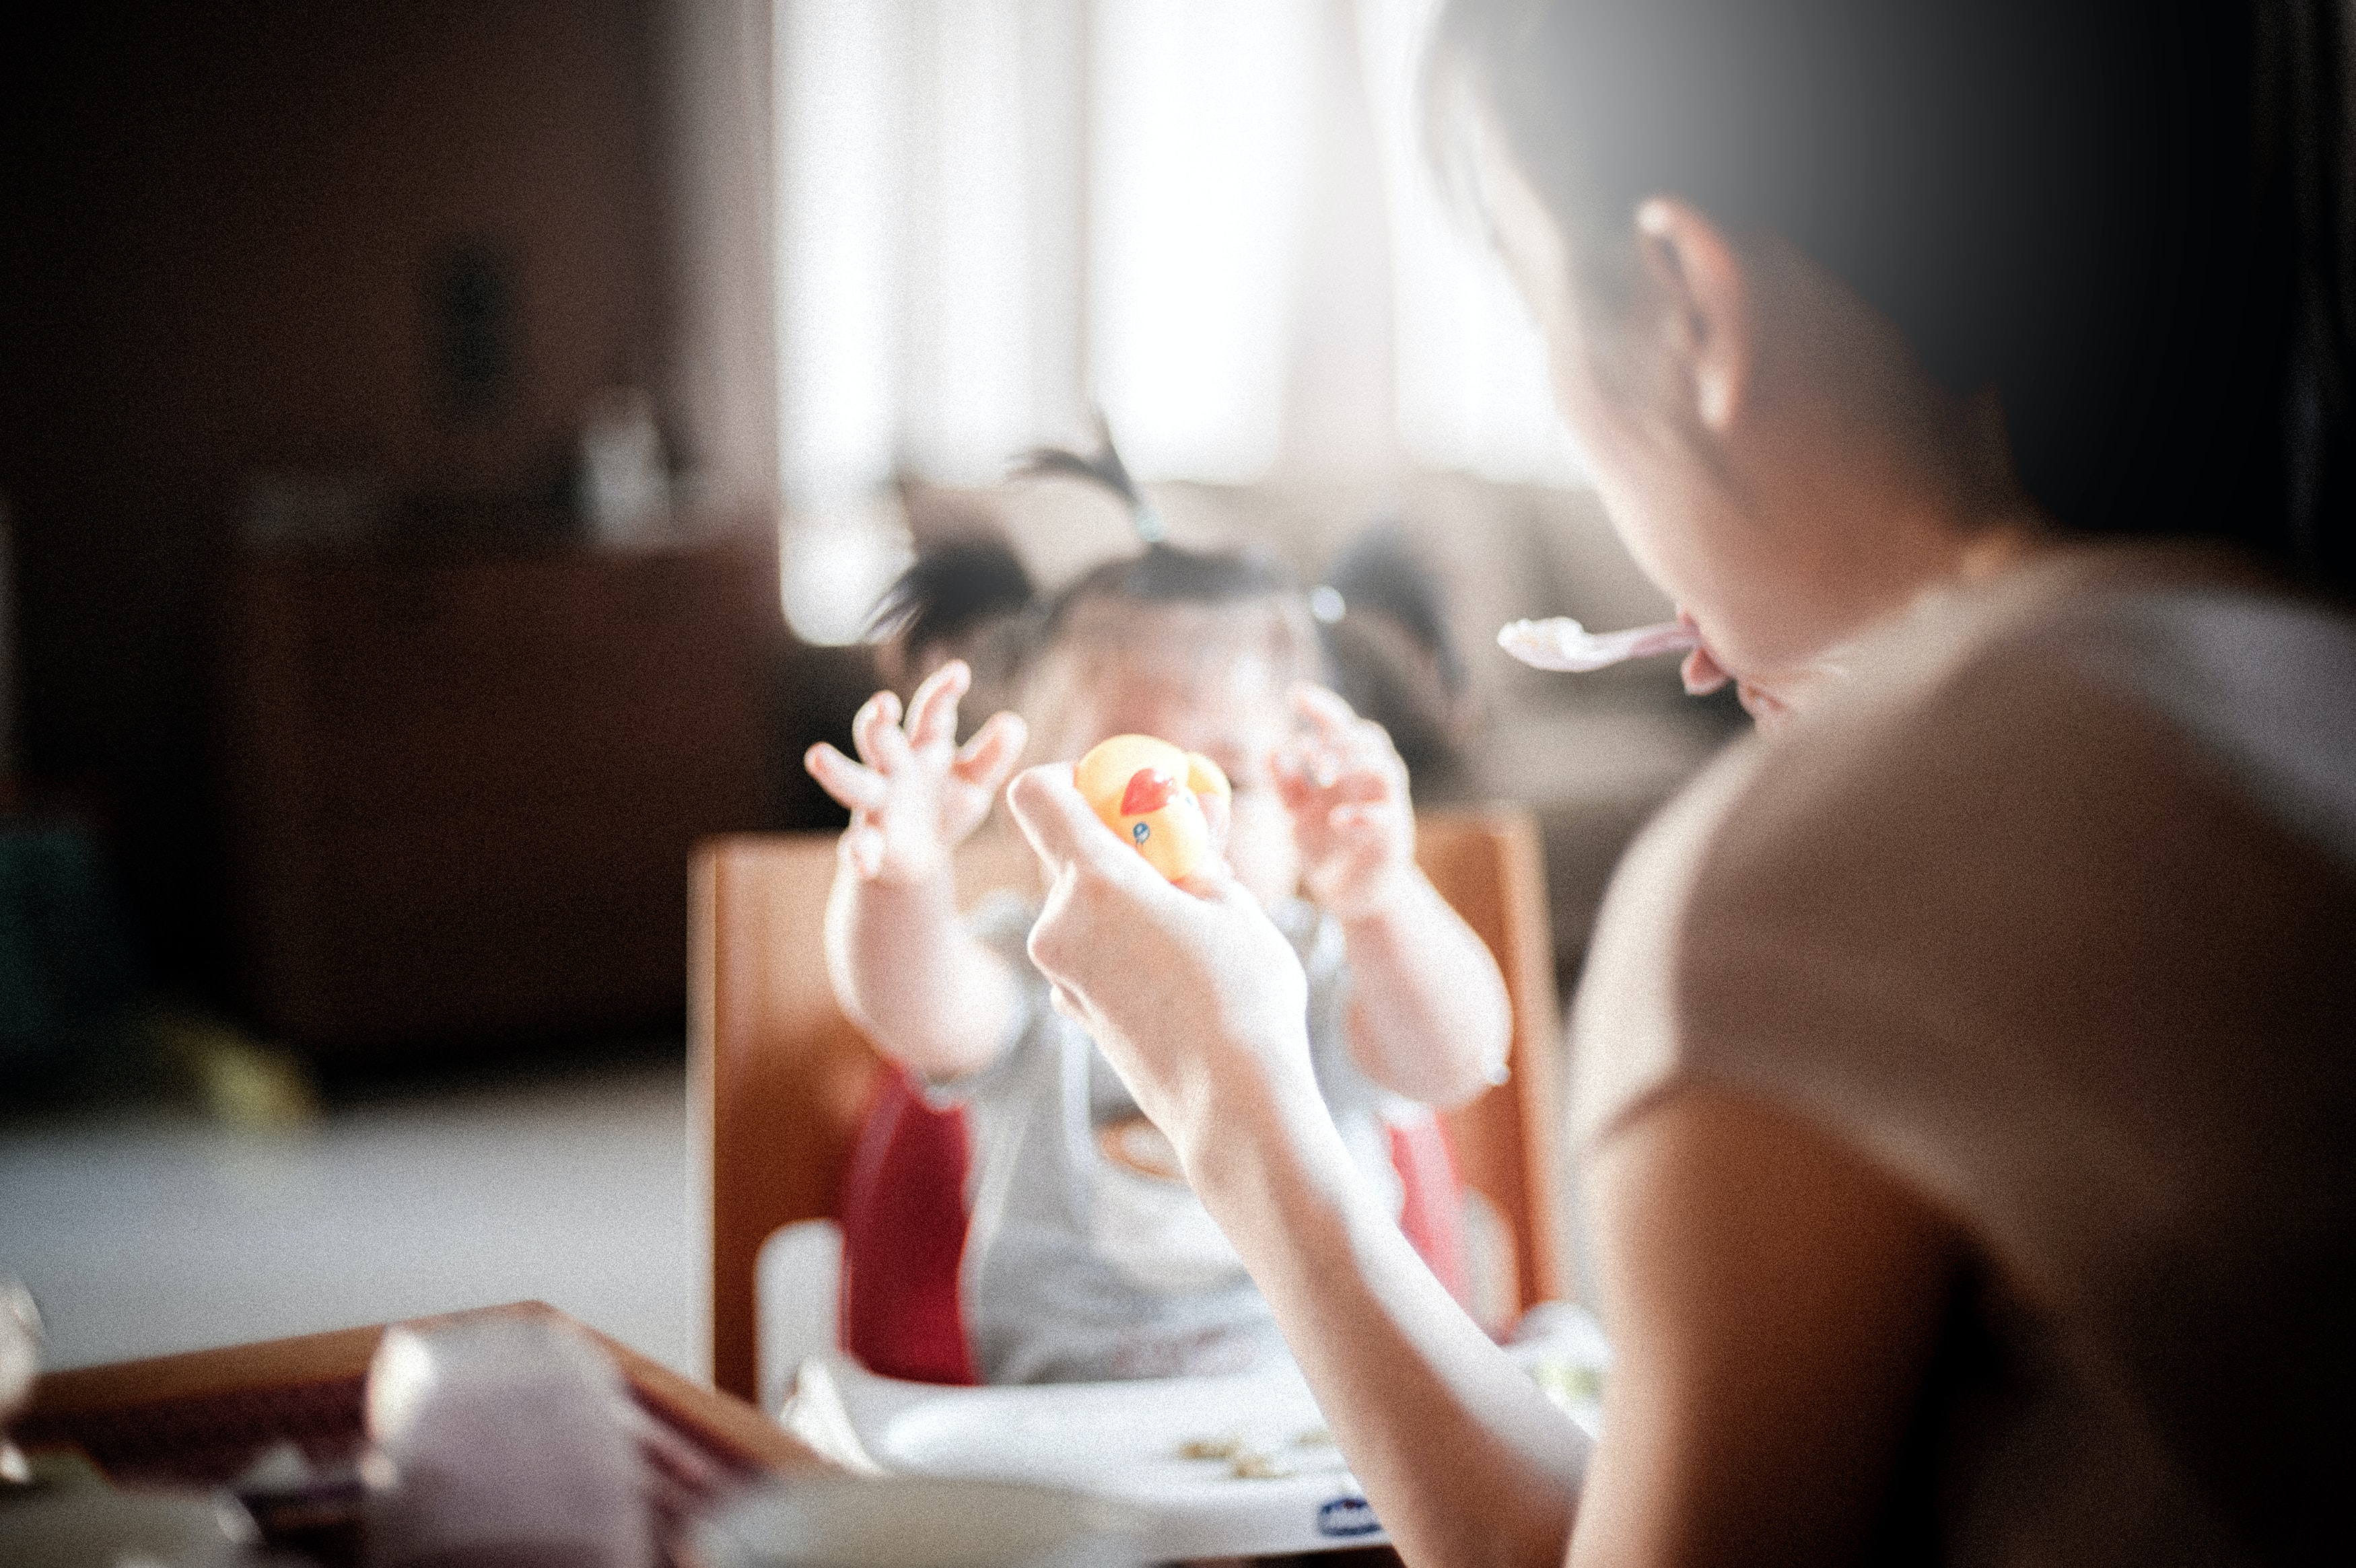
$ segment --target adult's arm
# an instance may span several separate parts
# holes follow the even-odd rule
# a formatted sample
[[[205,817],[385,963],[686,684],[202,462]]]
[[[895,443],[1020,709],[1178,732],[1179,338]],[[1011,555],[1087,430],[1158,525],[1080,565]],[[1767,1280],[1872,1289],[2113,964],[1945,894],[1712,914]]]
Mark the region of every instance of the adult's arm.
[[[1964,1247],[1943,1216],[1855,1147],[1773,1104],[1714,1089],[1689,1086],[1666,1093],[1613,1131],[1586,1162],[1585,1184],[1615,1356],[1605,1397],[1605,1432],[1584,1495],[1571,1564],[1853,1563],[1867,1551],[1956,1279]]]
[[[1559,1565],[1564,1553],[1587,1446],[1580,1434],[1447,1296],[1359,1178],[1316,1089],[1304,1030],[1304,981],[1289,944],[1249,896],[1220,871],[1183,890],[1169,886],[1099,823],[1071,786],[1069,767],[1047,767],[1020,775],[1009,795],[1017,819],[1049,869],[1054,882],[1030,950],[1055,987],[1055,1004],[1087,1028],[1175,1147],[1192,1184],[1236,1245],[1267,1297],[1375,1509],[1409,1563]]]
[[[1301,980],[1288,946],[1243,892],[1223,879],[1173,891],[1096,823],[1061,770],[1035,769],[1015,782],[1014,813],[1055,879],[1032,953],[1056,985],[1056,1005],[1088,1027],[1178,1149],[1191,1179],[1258,1279],[1375,1508],[1410,1563],[1542,1563],[1614,1564],[1855,1561],[1869,1540],[1960,1270],[1964,1243],[1935,1209],[1852,1146],[1766,1104],[1695,1087],[1667,1093],[1626,1119],[1590,1157],[1586,1181],[1616,1355],[1592,1469],[1581,1437],[1441,1291],[1360,1184],[1315,1092],[1301,1029]]]

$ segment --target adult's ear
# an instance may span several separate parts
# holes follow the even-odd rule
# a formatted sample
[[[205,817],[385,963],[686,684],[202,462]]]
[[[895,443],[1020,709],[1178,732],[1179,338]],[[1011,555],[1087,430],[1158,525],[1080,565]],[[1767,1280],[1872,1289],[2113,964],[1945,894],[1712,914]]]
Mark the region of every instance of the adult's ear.
[[[1664,338],[1660,343],[1679,379],[1688,413],[1702,430],[1723,436],[1740,418],[1750,392],[1757,349],[1752,282],[1742,258],[1720,227],[1699,208],[1676,197],[1656,197],[1644,199],[1636,209],[1637,251],[1644,292],[1657,307],[1653,315]]]

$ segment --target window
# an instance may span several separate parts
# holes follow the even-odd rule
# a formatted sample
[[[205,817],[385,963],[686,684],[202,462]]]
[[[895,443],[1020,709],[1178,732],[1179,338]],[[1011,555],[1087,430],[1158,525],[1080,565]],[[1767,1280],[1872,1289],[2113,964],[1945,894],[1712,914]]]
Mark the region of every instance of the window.
[[[1577,470],[1550,408],[1537,337],[1499,267],[1440,206],[1417,146],[1413,69],[1432,0],[777,0],[776,33],[780,453],[787,504],[787,608],[804,635],[832,642],[856,634],[848,607],[868,603],[903,559],[883,486],[903,468],[945,483],[989,483],[1023,447],[1081,437],[1090,406],[1103,407],[1140,476],[1247,483],[1272,474],[1367,477],[1410,464],[1515,479],[1568,480]]]

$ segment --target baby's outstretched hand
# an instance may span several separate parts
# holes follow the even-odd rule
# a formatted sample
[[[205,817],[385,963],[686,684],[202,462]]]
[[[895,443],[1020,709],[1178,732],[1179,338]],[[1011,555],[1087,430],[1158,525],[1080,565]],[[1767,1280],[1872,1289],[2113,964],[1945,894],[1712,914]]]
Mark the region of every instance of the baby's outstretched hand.
[[[1292,816],[1305,887],[1314,901],[1344,922],[1376,912],[1414,872],[1414,822],[1406,768],[1382,725],[1358,717],[1344,700],[1329,689],[1305,684],[1295,688],[1292,699],[1308,728],[1273,758],[1273,771],[1280,796]]]
[[[858,763],[824,741],[811,747],[803,759],[811,775],[853,816],[840,847],[843,863],[865,880],[896,884],[948,875],[951,852],[984,821],[996,793],[1019,757],[1026,736],[1023,720],[1009,711],[996,714],[960,749],[955,743],[958,702],[971,684],[970,669],[954,659],[931,675],[912,696],[903,725],[900,700],[890,690],[876,693],[858,712],[851,726]]]

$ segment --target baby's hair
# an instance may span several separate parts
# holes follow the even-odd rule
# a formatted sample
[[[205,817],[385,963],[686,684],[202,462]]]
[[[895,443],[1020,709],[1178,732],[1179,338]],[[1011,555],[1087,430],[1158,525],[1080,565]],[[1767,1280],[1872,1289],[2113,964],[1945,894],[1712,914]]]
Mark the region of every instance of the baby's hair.
[[[1137,487],[1098,414],[1098,453],[1092,458],[1051,446],[1034,449],[1015,464],[1015,477],[1071,477],[1104,489],[1123,505],[1144,548],[1139,554],[1109,560],[1085,572],[1046,600],[1040,608],[1035,646],[1051,647],[1068,632],[1075,611],[1098,600],[1115,600],[1151,605],[1224,605],[1265,599],[1281,604],[1303,630],[1309,625],[1302,586],[1295,575],[1274,558],[1245,547],[1203,551],[1172,544],[1159,513]]]
[[[1410,542],[1403,521],[1394,518],[1376,521],[1348,545],[1328,571],[1320,618],[1332,684],[1359,715],[1382,724],[1404,763],[1419,798],[1451,790],[1462,783],[1472,710],[1469,673],[1450,623],[1442,581]]]
[[[1132,526],[1142,543],[1151,546],[1164,542],[1167,529],[1159,514],[1136,485],[1113,443],[1107,421],[1100,411],[1096,417],[1099,448],[1095,457],[1083,457],[1066,449],[1043,446],[1032,449],[1012,464],[1012,477],[1069,476],[1106,489],[1127,508]]]
[[[899,638],[906,665],[921,670],[932,647],[961,652],[974,667],[977,686],[1011,694],[1047,655],[1077,640],[1121,639],[1135,624],[1123,609],[1266,609],[1264,649],[1281,680],[1309,679],[1336,686],[1360,712],[1385,724],[1418,784],[1442,784],[1459,769],[1467,707],[1467,671],[1450,630],[1440,584],[1395,522],[1376,525],[1345,549],[1319,594],[1325,613],[1317,616],[1300,577],[1273,555],[1249,547],[1202,549],[1173,544],[1100,425],[1097,455],[1045,447],[1026,453],[1013,468],[1015,477],[1071,478],[1104,490],[1126,509],[1142,548],[1097,563],[1051,592],[1042,593],[1006,537],[995,531],[959,534],[928,546],[884,595],[870,624],[872,635]]]
[[[1404,522],[1387,518],[1359,534],[1330,568],[1325,581],[1347,613],[1371,612],[1388,617],[1405,634],[1418,651],[1430,659],[1442,696],[1452,701],[1465,694],[1469,673],[1450,625],[1440,581],[1408,543]]]
[[[1003,538],[993,533],[975,533],[941,540],[924,550],[886,591],[870,618],[867,632],[871,640],[898,639],[911,661],[918,660],[926,647],[955,644],[970,633],[1029,609],[1038,598],[1036,586],[1022,561]]]
[[[1037,626],[1030,641],[1036,651],[1054,645],[1069,631],[1076,613],[1091,603],[1112,600],[1153,606],[1221,606],[1266,600],[1300,612],[1306,627],[1306,600],[1298,578],[1280,561],[1248,547],[1200,551],[1163,541],[1152,542],[1138,554],[1108,560],[1088,570],[1042,602],[1034,612]]]
[[[926,647],[991,629],[1001,635],[971,639],[978,649],[986,646],[1003,667],[977,673],[986,677],[1011,678],[1079,632],[1083,613],[1100,603],[1162,608],[1269,605],[1280,663],[1301,678],[1323,678],[1323,657],[1301,582],[1280,560],[1251,548],[1197,549],[1169,542],[1159,515],[1138,489],[1100,422],[1100,451],[1091,458],[1060,448],[1037,448],[1017,461],[1014,476],[1074,478],[1103,489],[1122,504],[1144,548],[1100,562],[1050,593],[1041,593],[1012,546],[1003,537],[977,533],[926,548],[884,593],[870,623],[872,635],[898,637],[913,662]]]

